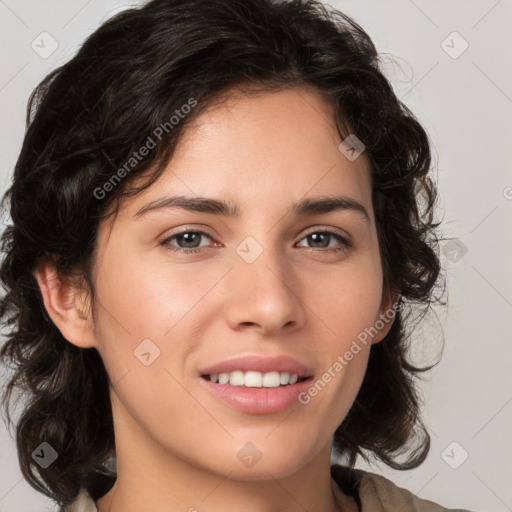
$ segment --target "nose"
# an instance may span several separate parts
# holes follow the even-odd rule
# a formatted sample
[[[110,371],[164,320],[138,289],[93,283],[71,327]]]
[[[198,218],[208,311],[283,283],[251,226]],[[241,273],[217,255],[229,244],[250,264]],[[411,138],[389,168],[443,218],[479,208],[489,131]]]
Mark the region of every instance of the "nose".
[[[254,261],[246,260],[235,251],[233,257],[234,267],[228,275],[225,310],[228,323],[233,330],[251,329],[258,331],[263,335],[271,335],[281,329],[293,330],[302,326],[305,320],[304,304],[300,297],[301,291],[300,284],[293,267],[277,250],[270,250],[265,248]]]

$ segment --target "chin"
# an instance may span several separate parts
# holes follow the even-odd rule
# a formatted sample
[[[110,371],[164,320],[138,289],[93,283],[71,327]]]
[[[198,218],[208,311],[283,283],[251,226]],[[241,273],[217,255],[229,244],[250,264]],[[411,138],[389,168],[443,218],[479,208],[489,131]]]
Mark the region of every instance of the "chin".
[[[229,474],[230,480],[245,481],[263,481],[272,478],[280,479],[289,477],[296,473],[307,461],[303,455],[298,459],[297,454],[298,450],[296,449],[288,453],[289,457],[284,457],[285,453],[274,451],[270,454],[265,455],[265,448],[258,452],[252,447],[245,452],[250,454],[250,450],[254,450],[253,458],[242,451],[242,455],[236,452],[233,459],[226,460],[222,468],[217,468],[217,472],[225,475]]]

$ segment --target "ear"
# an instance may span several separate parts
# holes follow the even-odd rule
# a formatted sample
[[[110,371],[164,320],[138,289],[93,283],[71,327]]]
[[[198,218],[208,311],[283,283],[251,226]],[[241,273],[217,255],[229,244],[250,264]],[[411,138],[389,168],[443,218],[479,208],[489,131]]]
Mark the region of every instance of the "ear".
[[[44,303],[45,308],[48,314],[65,339],[80,348],[89,348],[97,346],[91,312],[90,301],[87,295],[75,284],[71,278],[61,280],[58,276],[55,267],[49,263],[41,266],[33,273],[38,283]]]
[[[375,344],[383,340],[389,332],[393,323],[396,313],[396,304],[400,296],[399,292],[395,290],[391,291],[388,289],[384,289],[381,304],[379,311],[379,315],[375,320],[374,326],[378,331],[372,339],[370,343]]]

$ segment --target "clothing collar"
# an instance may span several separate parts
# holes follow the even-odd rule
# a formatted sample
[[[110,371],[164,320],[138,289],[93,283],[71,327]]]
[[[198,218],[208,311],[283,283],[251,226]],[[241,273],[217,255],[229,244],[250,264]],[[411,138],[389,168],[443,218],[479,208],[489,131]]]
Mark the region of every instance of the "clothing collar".
[[[335,485],[333,486],[338,502],[341,498],[341,492],[354,498],[358,504],[360,512],[395,512],[399,510],[410,512],[450,512],[448,509],[430,501],[419,498],[409,491],[399,487],[384,477],[376,474],[344,466],[333,464],[331,468],[331,480]],[[86,489],[82,488],[74,502],[61,512],[98,512],[95,502]],[[455,512],[472,512],[466,509],[451,509]]]

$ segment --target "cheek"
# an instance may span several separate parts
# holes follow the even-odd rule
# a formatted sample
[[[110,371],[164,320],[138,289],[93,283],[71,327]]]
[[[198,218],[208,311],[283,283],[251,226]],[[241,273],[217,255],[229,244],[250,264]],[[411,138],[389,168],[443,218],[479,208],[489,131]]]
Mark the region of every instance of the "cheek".
[[[307,302],[316,316],[328,330],[329,334],[324,337],[325,341],[332,347],[343,352],[345,346],[376,323],[382,300],[382,274],[379,262],[369,257],[365,263],[360,261],[344,266],[340,266],[339,271],[327,273],[318,280],[318,274],[313,282],[314,286],[307,286]]]
[[[177,366],[187,358],[194,342],[211,322],[212,313],[207,312],[205,298],[225,271],[218,268],[209,272],[201,271],[201,279],[198,279],[197,267],[182,265],[165,265],[165,259],[149,264],[144,256],[131,253],[116,257],[105,255],[97,274],[96,332],[98,340],[99,350],[112,382],[117,382],[130,372],[130,379],[135,378],[141,385],[135,393],[143,397],[146,392],[151,395],[151,389],[161,389],[162,385],[169,387],[170,376],[164,370],[175,372]],[[176,375],[177,379],[182,380],[180,375]],[[144,365],[151,361],[150,367]]]
[[[382,275],[379,261],[368,259],[364,265],[360,264],[345,267],[316,283],[316,293],[311,292],[308,302],[318,319],[316,323],[325,333],[318,338],[324,352],[323,371],[315,382],[312,399],[324,393],[323,389],[328,389],[329,399],[325,396],[317,402],[318,406],[325,409],[327,414],[329,408],[339,411],[339,417],[343,418],[353,402],[362,382],[366,369],[371,346],[371,330],[379,316],[379,310],[382,299]]]
[[[122,259],[106,255],[99,270],[97,280],[101,289],[100,300],[105,310],[117,319],[116,332],[120,330],[133,337],[149,338],[161,341],[171,335],[172,330],[193,310],[222,274],[220,270],[209,272],[202,269],[199,280],[197,266],[184,264],[167,263],[165,256],[158,254],[156,258],[150,258],[144,253],[122,254]]]

